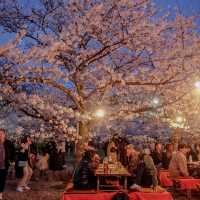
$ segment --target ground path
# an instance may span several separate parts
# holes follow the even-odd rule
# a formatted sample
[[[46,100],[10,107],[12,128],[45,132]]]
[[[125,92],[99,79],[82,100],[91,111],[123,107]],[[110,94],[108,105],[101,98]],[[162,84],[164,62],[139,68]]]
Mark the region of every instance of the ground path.
[[[16,187],[16,180],[8,180],[7,183],[5,192],[4,197],[5,200],[60,200],[62,194],[64,190],[65,192],[65,186],[66,186],[65,182],[61,181],[47,181],[43,180],[37,181],[32,181],[30,185],[31,185],[32,189],[33,190],[21,193],[15,191]],[[178,197],[180,198],[174,199],[177,200],[185,200],[187,199],[183,196]],[[192,200],[200,200],[200,197],[198,196],[194,197],[193,196]]]
[[[5,191],[4,198],[6,200],[58,200],[62,199],[60,198],[62,193],[65,189],[65,183],[60,181],[58,182],[40,181],[32,181],[31,184],[32,190],[21,193],[15,191],[16,187],[16,181],[12,181],[8,180],[7,183]]]

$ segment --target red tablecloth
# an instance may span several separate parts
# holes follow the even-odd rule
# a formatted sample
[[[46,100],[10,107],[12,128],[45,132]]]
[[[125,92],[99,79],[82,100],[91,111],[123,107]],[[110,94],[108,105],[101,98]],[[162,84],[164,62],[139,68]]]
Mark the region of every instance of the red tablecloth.
[[[173,186],[173,181],[169,178],[170,174],[169,176],[169,171],[165,170],[166,171],[162,170],[164,171],[161,170],[159,173],[159,179],[162,186],[167,187]]]
[[[90,194],[70,194],[64,193],[62,199],[63,200],[111,200],[114,194],[115,194],[114,192],[110,193],[106,192],[98,192],[100,193]],[[131,192],[133,193],[129,193],[130,200],[173,200],[173,199],[170,193],[166,192],[160,193],[149,193],[135,192]]]
[[[185,178],[180,178],[182,179],[177,179],[177,180],[179,183],[182,190],[183,190],[198,189],[198,185],[200,188],[200,179],[196,179],[192,178],[189,179]]]
[[[173,199],[172,195],[168,192],[158,193],[146,193],[138,192],[134,192],[133,195],[135,195],[135,200],[173,200]]]
[[[111,200],[113,195],[116,193],[99,192],[101,193],[87,194],[66,194],[66,192],[63,196],[63,199],[61,200]]]

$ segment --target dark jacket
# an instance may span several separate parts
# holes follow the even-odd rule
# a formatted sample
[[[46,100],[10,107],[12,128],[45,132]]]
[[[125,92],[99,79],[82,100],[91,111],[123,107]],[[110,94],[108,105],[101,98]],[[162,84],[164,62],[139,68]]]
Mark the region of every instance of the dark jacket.
[[[172,158],[172,154],[165,152],[163,153],[162,166],[162,167],[167,170],[168,170],[170,162]]]
[[[5,140],[4,144],[5,150],[5,167],[7,171],[10,165],[10,163],[15,161],[15,148],[12,142],[8,140]]]
[[[18,178],[22,178],[23,176],[23,167],[21,166],[19,166],[19,162],[22,161],[26,161],[28,164],[28,151],[22,152],[20,151],[16,153],[16,158],[15,169],[16,177]]]
[[[199,152],[195,151],[197,152],[193,151],[191,154],[192,156],[192,160],[195,161],[199,161]]]
[[[136,184],[137,184],[143,187],[151,187],[153,185],[154,187],[158,185],[157,175],[157,171],[152,158],[150,155],[141,154],[137,169],[136,178]]]
[[[151,156],[154,162],[155,166],[161,165],[162,163],[163,156],[163,152],[159,153],[155,151],[153,152],[152,152]]]
[[[139,158],[139,154],[137,153],[135,153],[129,157],[127,157],[128,163],[128,165],[126,166],[130,174],[131,173],[133,176],[136,172],[137,166],[138,166]]]
[[[74,179],[73,177],[74,187],[76,189],[91,189],[96,188],[96,182],[95,173],[95,169],[93,164],[92,161],[86,160],[82,160],[79,165],[75,172]]]
[[[192,157],[192,161],[199,161],[198,156],[198,152],[196,152],[192,150],[187,154],[187,158],[188,162],[189,160],[190,155]]]

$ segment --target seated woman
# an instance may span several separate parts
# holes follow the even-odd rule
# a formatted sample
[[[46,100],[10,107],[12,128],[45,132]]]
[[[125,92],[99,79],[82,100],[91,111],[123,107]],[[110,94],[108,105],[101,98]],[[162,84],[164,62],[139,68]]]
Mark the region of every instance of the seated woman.
[[[189,175],[187,164],[187,160],[186,156],[189,150],[188,149],[187,145],[185,144],[179,144],[178,147],[178,152],[173,155],[171,161],[170,160],[169,170],[170,176],[175,178],[178,177],[182,176],[183,177],[188,177]]]
[[[156,191],[156,189],[158,185],[157,174],[157,170],[155,166],[152,158],[150,155],[150,150],[146,149],[145,149],[143,153],[139,155],[139,159],[138,164],[136,171],[136,175],[135,184],[134,184],[129,188],[131,189],[133,189],[140,190],[141,188],[142,187],[148,188],[153,187]]]
[[[97,155],[95,151],[93,150],[89,150],[85,152],[79,165],[75,171],[75,173],[73,179],[74,189],[95,189],[96,187],[96,183],[95,170],[96,170],[98,166]]]

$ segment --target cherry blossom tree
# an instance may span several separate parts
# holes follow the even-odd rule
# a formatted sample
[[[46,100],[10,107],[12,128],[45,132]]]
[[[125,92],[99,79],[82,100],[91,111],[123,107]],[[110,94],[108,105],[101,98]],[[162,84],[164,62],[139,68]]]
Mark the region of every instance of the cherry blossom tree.
[[[129,120],[139,115],[164,120],[175,118],[177,114],[183,115],[187,113],[190,117],[195,109],[193,103],[189,103],[191,99],[195,101],[193,90],[194,82],[198,79],[199,67],[199,36],[196,29],[193,17],[185,17],[178,14],[173,19],[165,15],[159,16],[154,5],[148,0],[101,0],[97,1],[79,0],[60,1],[40,0],[42,7],[27,9],[27,13],[21,9],[18,3],[7,6],[1,16],[1,24],[7,32],[17,32],[16,39],[2,46],[0,50],[1,62],[0,80],[3,103],[16,108],[27,115],[38,118],[47,125],[55,128],[70,137],[74,135],[74,127],[78,129],[79,134],[75,134],[79,140],[78,145],[80,154],[84,147],[84,143],[88,141],[91,129],[97,125],[111,126],[114,120]],[[102,108],[105,112],[105,117],[101,119],[95,117],[95,111]],[[30,86],[34,88],[29,95],[23,88]]]

